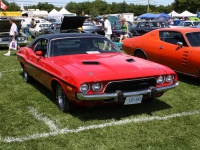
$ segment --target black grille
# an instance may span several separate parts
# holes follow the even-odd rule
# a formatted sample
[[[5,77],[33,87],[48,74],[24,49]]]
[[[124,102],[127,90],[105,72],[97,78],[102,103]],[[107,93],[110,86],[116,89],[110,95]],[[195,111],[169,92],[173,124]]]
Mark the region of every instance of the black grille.
[[[150,78],[146,79],[140,79],[136,80],[122,81],[112,82],[109,84],[108,85],[105,90],[105,93],[111,93],[116,91],[117,90],[121,90],[119,91],[125,92],[136,91],[146,89],[150,87],[151,86],[156,86],[156,79],[154,78]]]

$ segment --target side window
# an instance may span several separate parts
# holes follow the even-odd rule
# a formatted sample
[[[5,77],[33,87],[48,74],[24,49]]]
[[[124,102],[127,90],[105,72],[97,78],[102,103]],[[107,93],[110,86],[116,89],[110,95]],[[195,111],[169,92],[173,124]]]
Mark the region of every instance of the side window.
[[[177,45],[177,42],[182,42],[183,44],[183,46],[188,46],[182,34],[183,33],[172,31],[160,31],[159,34],[160,40],[164,42],[172,44]]]
[[[42,56],[46,57],[47,55],[47,54],[48,40],[46,39],[40,39],[35,45],[34,49],[35,53],[37,51],[42,51],[44,55]]]
[[[186,22],[185,21],[184,26],[192,26],[192,23],[190,22]]]
[[[139,28],[144,28],[145,26],[145,22],[141,22]]]

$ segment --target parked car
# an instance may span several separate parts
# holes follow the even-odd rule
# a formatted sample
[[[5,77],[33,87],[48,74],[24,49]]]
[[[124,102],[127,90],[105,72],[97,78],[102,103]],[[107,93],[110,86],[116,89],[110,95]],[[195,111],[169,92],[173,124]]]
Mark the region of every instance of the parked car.
[[[65,16],[62,22],[59,30],[58,28],[51,29],[52,27],[51,25],[50,28],[44,28],[43,30],[43,34],[48,34],[61,33],[72,32],[70,33],[75,32],[79,33],[80,31],[76,28],[82,27],[83,30],[80,32],[85,33],[92,33],[96,34],[105,35],[104,31],[103,31],[101,26],[96,26],[90,21],[84,20],[88,17],[74,16]],[[122,33],[122,30],[116,29],[114,29],[112,30],[113,34],[111,36],[112,41],[119,41],[119,38]],[[132,37],[132,35],[133,34],[129,33],[129,37]],[[57,23],[52,23],[55,24],[60,24],[59,22],[55,22]]]
[[[60,22],[54,22],[50,25],[49,26],[48,28],[43,28],[42,30],[42,34],[52,34],[59,33],[60,32],[60,28],[62,23]]]
[[[47,18],[46,20],[52,23],[55,22],[57,22],[56,19],[52,18]]]
[[[168,67],[152,62],[135,57],[124,54],[109,40],[105,37],[97,34],[84,33],[66,33],[60,34],[51,34],[39,36],[35,39],[26,47],[21,48],[17,53],[17,59],[22,67],[23,71],[23,77],[26,83],[28,82],[33,78],[39,82],[54,93],[55,93],[56,101],[59,109],[64,112],[72,111],[76,105],[89,107],[102,105],[119,104],[129,105],[141,103],[143,100],[150,101],[157,97],[161,96],[167,90],[174,88],[178,85],[176,73]]]
[[[200,21],[180,21],[180,23],[178,25],[174,26],[169,26],[172,28],[176,28],[189,27],[197,26],[200,22]]]
[[[199,57],[200,53],[200,30],[196,28],[169,28],[163,29],[165,28],[161,29],[158,29],[150,32],[141,36],[136,37],[129,39],[125,39],[123,42],[123,48],[124,50],[127,54],[139,57],[153,61],[167,66],[178,72],[189,75],[197,77],[200,77],[200,61]]]
[[[52,24],[48,22],[46,23],[35,23],[37,24],[33,27],[30,26],[30,27],[29,31],[32,38],[38,37],[39,36],[43,34],[43,30],[48,28],[48,27]]]
[[[91,23],[92,24],[86,23],[84,25],[85,19],[88,17],[74,16],[66,16],[64,17],[62,22],[53,22],[48,28],[44,28],[42,32],[44,33],[42,34],[47,34],[64,33],[80,33],[78,32],[87,33],[96,33],[97,29],[98,30],[100,29],[96,26],[95,26]],[[82,31],[78,30],[78,28],[82,27]]]
[[[11,24],[10,24],[8,19],[3,19],[5,20],[0,20],[0,47],[8,47],[9,41],[9,39],[10,35],[9,35]],[[28,41],[28,39],[27,35],[22,32],[20,32],[21,24],[21,20],[14,20],[14,21],[18,28],[18,43],[20,46],[24,46],[27,45]]]
[[[169,28],[169,27],[168,23],[161,21],[141,21],[140,23],[139,21],[136,27],[131,29],[130,32],[134,35],[132,36],[137,36],[142,35],[156,29],[161,28]]]

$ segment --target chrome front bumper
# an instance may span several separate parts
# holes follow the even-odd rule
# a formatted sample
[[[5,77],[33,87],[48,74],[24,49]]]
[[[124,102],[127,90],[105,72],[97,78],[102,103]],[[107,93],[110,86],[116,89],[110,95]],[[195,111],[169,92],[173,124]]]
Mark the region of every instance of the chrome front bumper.
[[[99,100],[112,99],[116,99],[116,101],[120,101],[118,100],[120,99],[132,96],[143,95],[148,95],[153,98],[157,96],[155,95],[160,92],[164,92],[168,90],[172,89],[178,86],[179,82],[175,82],[173,85],[161,87],[155,88],[157,87],[149,87],[149,89],[142,90],[133,92],[126,92],[116,91],[115,93],[111,93],[95,94],[89,94],[77,93],[76,97],[77,97],[78,100]]]

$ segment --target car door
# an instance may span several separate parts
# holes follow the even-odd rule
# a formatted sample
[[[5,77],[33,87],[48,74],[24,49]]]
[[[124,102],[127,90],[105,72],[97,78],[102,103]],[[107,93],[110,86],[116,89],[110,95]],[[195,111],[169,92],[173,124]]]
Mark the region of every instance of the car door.
[[[199,60],[200,52],[200,32],[188,32],[187,34],[186,32],[186,37],[191,47],[191,57],[190,61],[191,61],[190,65],[191,63],[190,68],[190,74],[196,76],[198,76],[199,78],[200,74],[200,58]]]
[[[36,80],[45,85],[46,79],[46,74],[47,76],[46,70],[47,56],[46,58],[47,54],[48,44],[48,40],[44,38],[41,39],[35,44],[34,49],[34,53],[31,54],[30,58],[32,65],[33,63],[32,68],[32,75]],[[41,51],[43,52],[43,56],[37,56],[36,53],[37,51]]]
[[[189,73],[190,59],[191,53],[191,49],[186,42],[186,41],[184,38],[184,37],[181,32],[173,31],[159,31],[160,42],[158,46],[157,44],[156,58],[157,62],[167,66],[171,68],[176,71],[187,73]],[[178,45],[177,46],[177,42],[181,42],[183,44],[182,46]]]

